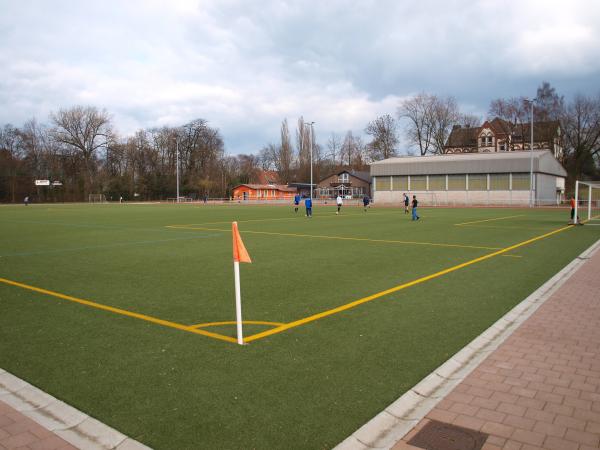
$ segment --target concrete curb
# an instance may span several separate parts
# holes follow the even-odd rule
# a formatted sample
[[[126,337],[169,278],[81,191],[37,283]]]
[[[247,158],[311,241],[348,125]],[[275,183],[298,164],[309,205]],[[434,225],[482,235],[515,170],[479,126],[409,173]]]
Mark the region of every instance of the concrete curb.
[[[150,450],[150,448],[134,440],[46,393],[0,368],[0,399],[22,414],[28,417],[77,448],[89,450]]]
[[[336,450],[379,450],[390,449],[403,437],[488,356],[497,348],[557,290],[567,281],[592,254],[600,248],[600,240],[598,240],[548,281],[496,322],[484,332],[429,375],[333,449]]]

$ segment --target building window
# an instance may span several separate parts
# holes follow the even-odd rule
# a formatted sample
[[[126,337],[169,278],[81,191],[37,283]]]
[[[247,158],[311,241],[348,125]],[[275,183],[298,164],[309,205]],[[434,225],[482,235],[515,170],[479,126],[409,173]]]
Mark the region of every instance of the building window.
[[[510,184],[509,174],[490,174],[490,190],[494,191],[501,190],[509,190]]]
[[[413,191],[425,191],[427,188],[427,181],[426,176],[410,176],[410,190]]]
[[[512,190],[530,190],[530,173],[512,173]]]
[[[347,173],[342,173],[342,174],[338,176],[338,182],[343,183],[348,183],[349,181],[349,174]]]
[[[387,191],[391,190],[391,180],[389,176],[385,176],[383,177],[375,177],[376,183],[375,181],[377,191]]]
[[[466,190],[466,177],[463,173],[459,175],[448,175],[448,190],[451,191],[462,191]]]
[[[392,179],[392,189],[395,191],[402,191],[406,192],[408,189],[408,176],[393,176]]]
[[[446,189],[446,176],[444,175],[430,175],[429,178],[429,191],[445,191]]]
[[[487,174],[469,174],[468,189],[470,191],[487,191]]]

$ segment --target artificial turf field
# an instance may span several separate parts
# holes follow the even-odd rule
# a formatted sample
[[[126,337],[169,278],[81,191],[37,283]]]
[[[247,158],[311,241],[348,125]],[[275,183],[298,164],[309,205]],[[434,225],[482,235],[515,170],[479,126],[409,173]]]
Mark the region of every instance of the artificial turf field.
[[[332,207],[316,206],[312,220],[288,206],[98,205],[0,206],[0,367],[18,376],[150,447],[161,449],[269,449],[280,448],[323,449],[335,446],[455,353],[600,238],[600,226],[567,227],[568,209],[420,209],[421,220],[414,222],[398,208],[347,208],[337,217]],[[235,325],[227,323],[235,319],[231,234],[231,221],[236,220],[253,263],[241,266],[244,330],[248,345],[235,345]]]

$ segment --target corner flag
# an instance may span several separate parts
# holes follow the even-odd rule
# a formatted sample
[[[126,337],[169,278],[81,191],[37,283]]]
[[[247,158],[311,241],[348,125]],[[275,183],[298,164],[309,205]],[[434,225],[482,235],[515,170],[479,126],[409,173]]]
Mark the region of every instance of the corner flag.
[[[239,263],[242,262],[251,263],[250,257],[244,245],[238,230],[237,222],[232,222],[233,252],[235,286],[236,308],[237,340],[238,344],[243,345],[242,319],[241,304],[241,291],[240,286]]]
[[[251,263],[251,259],[246,249],[242,240],[238,229],[237,222],[232,222],[233,252],[233,258],[235,262],[240,262]]]

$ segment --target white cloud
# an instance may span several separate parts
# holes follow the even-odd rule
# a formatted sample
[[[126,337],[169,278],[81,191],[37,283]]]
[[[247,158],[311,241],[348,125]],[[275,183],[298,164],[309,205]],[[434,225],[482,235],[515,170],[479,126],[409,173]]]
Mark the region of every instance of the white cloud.
[[[112,113],[118,129],[127,134],[138,128],[181,124],[201,116],[223,132],[229,152],[250,152],[278,139],[280,122],[287,117],[292,125],[300,115],[315,121],[319,138],[325,139],[331,132],[344,133],[348,128],[359,134],[370,120],[383,113],[394,114],[400,98],[423,90],[444,95],[455,95],[461,103],[485,112],[490,99],[505,95],[521,95],[547,79],[561,92],[561,80],[570,80],[564,87],[596,85],[600,69],[600,3],[577,0],[569,2],[530,0],[517,4],[506,0],[437,2],[357,1],[328,0],[319,4],[299,1],[246,2],[241,0],[113,1],[98,3],[41,0],[16,3],[0,0],[0,104],[0,122],[18,125],[33,116],[44,122],[49,112],[76,104],[93,104]]]

